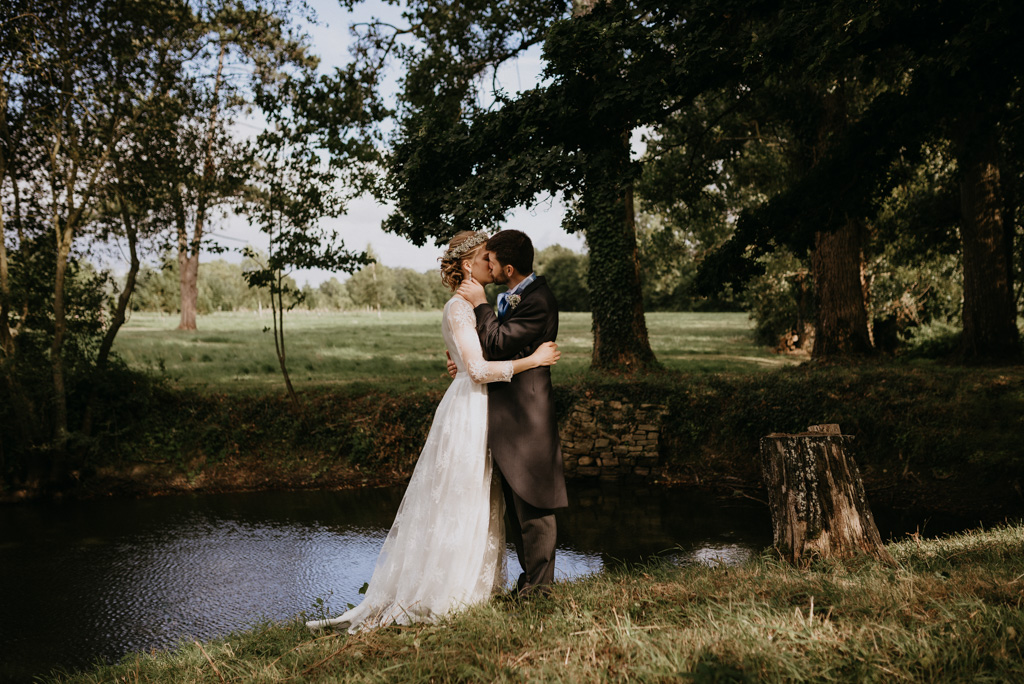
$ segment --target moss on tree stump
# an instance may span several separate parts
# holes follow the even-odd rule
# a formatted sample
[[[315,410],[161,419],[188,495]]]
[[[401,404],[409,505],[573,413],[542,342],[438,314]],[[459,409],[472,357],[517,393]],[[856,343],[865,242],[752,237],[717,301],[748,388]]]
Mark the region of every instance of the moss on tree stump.
[[[797,434],[771,434],[760,440],[761,468],[771,510],[775,547],[791,563],[802,565],[816,558],[848,558],[862,553],[887,562],[892,560],[884,547],[867,501],[862,480],[852,455],[852,436],[841,435],[838,425],[819,425]]]

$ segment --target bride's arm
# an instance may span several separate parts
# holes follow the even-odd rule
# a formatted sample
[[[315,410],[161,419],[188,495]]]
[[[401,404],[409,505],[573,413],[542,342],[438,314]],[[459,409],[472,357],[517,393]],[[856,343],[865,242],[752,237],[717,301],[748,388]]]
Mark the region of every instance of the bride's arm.
[[[449,308],[448,315],[455,343],[459,353],[466,365],[467,370],[472,380],[477,383],[502,382],[510,382],[512,375],[544,365],[553,365],[559,359],[559,353],[553,343],[544,344],[528,357],[509,361],[488,361],[484,359],[476,327],[476,318],[471,305],[464,300],[456,299]]]

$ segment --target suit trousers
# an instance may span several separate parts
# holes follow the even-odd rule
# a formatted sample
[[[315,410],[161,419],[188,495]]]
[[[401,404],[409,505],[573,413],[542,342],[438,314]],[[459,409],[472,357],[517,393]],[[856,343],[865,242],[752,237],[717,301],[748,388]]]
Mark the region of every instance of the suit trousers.
[[[556,535],[556,518],[553,510],[534,507],[513,491],[503,476],[501,480],[506,506],[508,536],[514,543],[517,553],[518,560],[523,570],[516,585],[518,595],[546,594],[550,591],[549,586],[554,582]]]

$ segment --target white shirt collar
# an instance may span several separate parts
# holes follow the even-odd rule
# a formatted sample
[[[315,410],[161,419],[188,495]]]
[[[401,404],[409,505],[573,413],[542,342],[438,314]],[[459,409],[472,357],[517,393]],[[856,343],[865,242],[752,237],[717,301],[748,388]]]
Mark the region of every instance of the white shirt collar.
[[[527,286],[536,279],[536,273],[532,272],[530,275],[525,278],[517,285],[513,288],[508,291],[509,295],[521,292]]]

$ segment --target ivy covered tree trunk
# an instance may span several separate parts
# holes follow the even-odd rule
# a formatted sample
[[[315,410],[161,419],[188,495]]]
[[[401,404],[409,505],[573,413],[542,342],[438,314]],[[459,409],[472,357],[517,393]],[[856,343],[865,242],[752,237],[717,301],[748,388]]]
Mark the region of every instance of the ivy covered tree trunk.
[[[594,170],[587,176],[582,204],[584,227],[589,253],[589,282],[594,340],[592,367],[600,369],[634,371],[651,366],[656,362],[650,346],[644,315],[635,226],[632,180],[629,174],[628,136],[623,135],[623,143],[599,153],[608,163],[592,165]]]
[[[816,358],[825,358],[830,356],[871,353],[873,349],[869,328],[862,269],[860,226],[856,221],[850,219],[842,229],[830,233],[820,232],[815,235],[815,243],[811,258],[811,266],[814,282],[816,310],[816,331],[812,355]]]
[[[1013,287],[1012,246],[1013,242],[1012,222],[1004,221],[998,155],[998,143],[993,126],[974,125],[975,135],[969,130],[958,143],[958,160],[962,176],[960,185],[962,260],[964,283],[962,353],[967,359],[1013,358],[1021,352]]]

